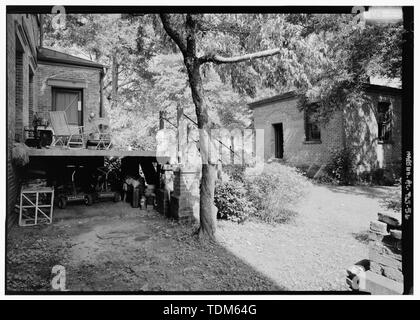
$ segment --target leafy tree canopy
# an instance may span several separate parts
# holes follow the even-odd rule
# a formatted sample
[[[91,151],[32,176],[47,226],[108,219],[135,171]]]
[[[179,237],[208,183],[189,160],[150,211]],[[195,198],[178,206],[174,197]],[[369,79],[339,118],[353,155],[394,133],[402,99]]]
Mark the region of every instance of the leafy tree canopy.
[[[377,76],[392,79],[401,77],[401,57],[402,25],[368,26],[356,21],[353,15],[307,14],[198,14],[197,51],[202,59],[213,63],[203,64],[201,70],[203,76],[206,101],[209,106],[212,122],[223,125],[236,124],[249,125],[250,117],[245,102],[292,90],[302,92],[301,109],[310,101],[320,101],[322,116],[326,118],[343,103],[351,104],[363,99],[363,83],[369,82],[370,77]],[[45,45],[60,49],[72,54],[110,65],[112,53],[117,50],[120,64],[118,110],[108,110],[113,122],[119,129],[132,128],[130,112],[138,113],[138,123],[150,123],[148,116],[156,118],[157,110],[166,110],[169,118],[174,117],[176,105],[182,105],[188,114],[194,118],[194,108],[190,95],[186,71],[178,48],[165,31],[158,16],[154,15],[79,14],[67,16],[65,30],[53,30],[50,15],[45,21]],[[249,54],[278,48],[277,54],[261,59],[250,59],[235,63],[221,63],[215,60]],[[172,23],[184,33],[185,15],[178,14],[171,17]],[[157,119],[152,127],[143,125],[141,132],[150,136],[157,128]],[[105,81],[105,95],[110,96],[111,75],[108,71]]]

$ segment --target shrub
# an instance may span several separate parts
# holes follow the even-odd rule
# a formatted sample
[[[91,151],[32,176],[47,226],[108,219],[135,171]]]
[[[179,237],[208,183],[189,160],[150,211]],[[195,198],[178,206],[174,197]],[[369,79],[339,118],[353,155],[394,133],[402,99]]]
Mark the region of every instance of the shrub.
[[[347,147],[343,148],[332,149],[330,152],[331,154],[330,159],[326,166],[325,170],[327,174],[331,181],[343,185],[351,185],[355,183],[357,177],[356,170],[356,155],[354,150],[350,148]]]
[[[254,211],[253,216],[260,220],[271,223],[277,223],[286,222],[292,218],[295,214],[291,207],[304,195],[309,184],[308,180],[304,177],[300,171],[295,168],[276,163],[264,164],[264,169],[262,173],[256,172],[251,169],[247,170],[244,177],[248,198],[252,203],[256,210]]]
[[[225,219],[237,222],[242,222],[248,218],[255,210],[251,202],[247,199],[246,191],[242,183],[238,181],[229,180],[227,181],[218,181],[216,184],[214,201],[216,206],[218,210],[217,217],[220,219]]]
[[[227,174],[230,179],[236,181],[244,182],[243,178],[244,176],[245,167],[240,165],[224,165],[223,168],[223,172]]]
[[[369,173],[369,177],[371,182],[376,185],[383,185],[390,186],[394,185],[399,182],[398,181],[398,176],[399,174],[392,168],[388,168],[386,169],[382,168],[378,168]]]

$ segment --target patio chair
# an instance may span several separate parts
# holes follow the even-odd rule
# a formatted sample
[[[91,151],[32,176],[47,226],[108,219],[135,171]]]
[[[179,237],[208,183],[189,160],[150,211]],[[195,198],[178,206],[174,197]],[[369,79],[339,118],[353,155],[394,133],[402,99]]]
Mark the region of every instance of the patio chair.
[[[108,150],[112,147],[109,119],[107,118],[98,118],[92,120],[92,131],[89,136],[91,137],[87,142],[88,147],[90,146],[97,150]]]
[[[59,145],[71,148],[78,148],[80,149],[85,147],[85,142],[83,130],[83,126],[73,125],[68,124],[67,117],[65,111],[49,111],[50,116],[50,120],[51,126],[53,130],[53,140],[51,144],[52,147]]]

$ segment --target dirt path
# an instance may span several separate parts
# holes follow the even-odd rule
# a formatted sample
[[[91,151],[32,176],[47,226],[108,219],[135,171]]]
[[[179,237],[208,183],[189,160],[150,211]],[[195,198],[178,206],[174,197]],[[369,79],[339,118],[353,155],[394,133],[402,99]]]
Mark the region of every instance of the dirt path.
[[[49,226],[29,228],[14,228],[8,237],[7,289],[11,291],[51,290],[51,268],[58,263],[66,268],[66,289],[73,291],[236,291],[262,291],[283,289],[219,245],[202,244],[193,237],[191,227],[172,222],[153,211],[149,212],[131,208],[126,204],[107,204],[103,203],[90,207],[69,207],[64,211],[57,213],[54,223]]]
[[[66,288],[72,291],[236,291],[323,290],[347,290],[345,283],[345,268],[367,256],[366,238],[370,220],[375,218],[380,209],[378,199],[389,194],[389,188],[361,188],[312,186],[308,195],[296,208],[298,214],[293,222],[275,226],[252,222],[240,224],[219,220],[219,244],[202,244],[192,236],[192,227],[172,222],[153,211],[149,212],[131,208],[128,204],[100,203],[88,208],[83,206],[73,206],[61,211],[56,210],[53,225],[27,228],[14,227],[8,236],[7,269],[7,290],[14,291],[51,290],[51,268],[58,263],[66,268]]]
[[[391,189],[386,187],[375,188],[365,187],[336,187],[312,186],[307,196],[296,208],[298,214],[295,220],[288,224],[273,226],[253,222],[237,225],[227,222],[220,223],[219,236],[224,246],[235,255],[246,261],[257,270],[266,275],[276,283],[294,291],[317,290],[348,290],[345,281],[345,269],[349,266],[360,260],[368,258],[367,239],[367,233],[370,221],[376,217],[378,211],[383,211],[379,204],[379,199],[386,197]]]

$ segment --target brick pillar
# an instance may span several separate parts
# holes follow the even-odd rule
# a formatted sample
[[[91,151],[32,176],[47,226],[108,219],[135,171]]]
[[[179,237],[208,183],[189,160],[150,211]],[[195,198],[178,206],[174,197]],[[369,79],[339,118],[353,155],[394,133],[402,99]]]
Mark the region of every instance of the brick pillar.
[[[171,208],[171,216],[180,220],[199,221],[199,192],[200,172],[183,168],[178,168],[174,172],[174,190],[172,195],[170,204]]]
[[[370,225],[369,242],[369,248],[370,270],[375,273],[403,284],[402,261],[401,221],[399,215],[379,213],[378,216],[378,221],[372,221]]]

